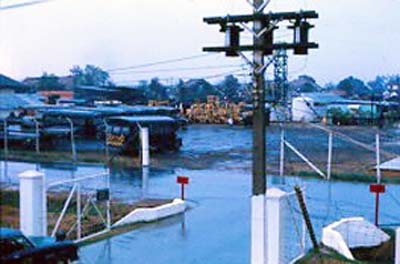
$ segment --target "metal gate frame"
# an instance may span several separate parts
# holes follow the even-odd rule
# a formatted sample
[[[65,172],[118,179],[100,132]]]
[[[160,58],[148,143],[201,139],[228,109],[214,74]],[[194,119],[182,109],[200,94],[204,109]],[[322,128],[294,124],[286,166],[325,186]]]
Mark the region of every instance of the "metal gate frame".
[[[76,192],[76,197],[77,207],[76,214],[77,218],[76,223],[74,223],[68,231],[67,234],[71,233],[75,228],[77,232],[77,237],[75,242],[80,242],[97,236],[109,232],[111,229],[111,201],[110,196],[106,202],[106,214],[105,218],[93,200],[93,193],[89,196],[85,204],[82,209],[82,203],[81,182],[85,180],[93,179],[101,177],[106,177],[106,181],[107,189],[110,190],[110,174],[107,169],[107,172],[83,177],[60,181],[53,183],[49,184],[46,188],[46,192],[51,188],[66,184],[73,184],[72,188],[69,192],[67,200],[64,203],[63,207],[54,227],[51,233],[51,237],[55,237],[63,219],[66,213],[74,195]],[[105,226],[105,228],[97,233],[91,234],[87,236],[82,237],[82,228],[81,221],[89,208],[91,204],[93,207]]]

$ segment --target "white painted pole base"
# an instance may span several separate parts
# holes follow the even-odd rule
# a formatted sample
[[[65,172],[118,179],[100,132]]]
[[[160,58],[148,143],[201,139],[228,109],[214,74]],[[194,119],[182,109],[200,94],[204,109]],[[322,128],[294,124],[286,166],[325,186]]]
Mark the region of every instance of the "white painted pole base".
[[[20,184],[20,229],[25,235],[30,236],[47,236],[47,202],[46,198],[45,175],[41,172],[30,170],[19,174]]]
[[[395,264],[400,264],[400,229],[399,227],[396,231],[395,244],[396,242],[395,251]]]
[[[266,261],[266,244],[265,229],[266,223],[265,219],[266,213],[266,200],[265,195],[254,195],[251,199],[251,264],[266,264],[265,259]]]
[[[149,137],[149,129],[147,128],[140,128],[140,133],[142,152],[142,166],[149,166],[150,164],[150,157],[149,142],[150,138]]]
[[[284,198],[287,196],[287,193],[277,188],[270,188],[267,190],[266,201],[266,237],[267,241],[266,244],[267,248],[266,263],[271,264],[277,264],[285,262],[282,258],[285,254],[283,245],[282,245],[284,237],[284,231],[285,215],[287,215]]]

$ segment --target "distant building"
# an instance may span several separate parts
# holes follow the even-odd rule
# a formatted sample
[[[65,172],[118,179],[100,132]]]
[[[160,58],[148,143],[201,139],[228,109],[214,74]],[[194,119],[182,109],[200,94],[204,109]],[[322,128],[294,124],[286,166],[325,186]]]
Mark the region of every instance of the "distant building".
[[[383,163],[380,166],[380,168],[383,174],[383,176],[390,177],[400,177],[400,156],[393,159]],[[377,168],[377,166],[375,166],[374,170],[378,169]]]
[[[304,93],[292,100],[292,120],[296,122],[311,122],[320,121],[324,118],[333,118],[332,122],[335,123],[359,125],[366,124],[383,121],[387,119],[391,122],[398,119],[398,115],[392,115],[399,112],[400,104],[393,102],[362,100],[350,100],[334,94],[328,93]],[[333,112],[338,113],[342,113],[345,117],[336,115],[332,116]],[[338,121],[337,118],[345,118],[347,120]]]
[[[38,94],[44,97],[47,104],[59,104],[60,102],[65,100],[69,102],[74,98],[74,92],[72,91],[39,91]]]
[[[395,100],[400,101],[400,81],[396,82],[390,82],[387,86],[387,88],[385,92],[384,93],[384,98],[388,100]]]
[[[134,104],[147,103],[147,101],[141,90],[137,88],[132,87],[110,86],[105,87],[103,86],[87,86],[79,85],[74,88],[74,99],[85,100],[89,103],[93,103],[96,101],[119,101],[126,104]]]
[[[0,74],[0,94],[11,93],[28,93],[32,91],[32,88],[28,85],[26,85],[13,79],[2,74]]]
[[[31,92],[31,88],[28,86],[10,78],[4,75],[0,74],[0,119],[6,118],[13,112],[21,108],[21,107],[25,107],[30,105],[34,105],[43,104],[41,97]]]
[[[62,77],[58,77],[58,81],[62,86],[64,90],[72,91],[74,88],[74,80],[73,76],[60,76]],[[42,77],[26,77],[22,82],[22,83],[31,87],[35,88],[35,90],[39,90],[39,83]]]
[[[329,105],[343,100],[345,99],[340,96],[328,93],[302,93],[300,96],[296,97],[292,100],[292,120],[296,122],[311,122],[319,120],[326,116]]]

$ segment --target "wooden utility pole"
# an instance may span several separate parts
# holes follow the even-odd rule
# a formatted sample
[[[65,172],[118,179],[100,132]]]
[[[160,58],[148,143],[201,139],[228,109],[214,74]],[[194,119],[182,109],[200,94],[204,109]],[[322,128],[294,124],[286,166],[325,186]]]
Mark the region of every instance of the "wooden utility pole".
[[[264,75],[267,68],[274,60],[270,58],[266,64],[264,60],[264,56],[273,55],[273,50],[282,50],[293,49],[295,54],[304,55],[308,54],[308,49],[317,48],[318,44],[308,42],[308,30],[313,27],[308,23],[307,19],[311,19],[318,18],[318,14],[313,11],[271,13],[265,14],[263,11],[268,4],[270,0],[248,0],[252,5],[254,10],[252,14],[221,17],[204,18],[205,23],[220,25],[221,29],[226,35],[226,41],[225,46],[219,47],[209,47],[203,48],[203,51],[210,52],[225,52],[227,57],[235,57],[240,56],[253,68],[253,155],[252,178],[251,219],[251,264],[265,264],[267,259],[266,226],[266,136],[265,93],[265,82]],[[293,43],[274,43],[274,30],[277,29],[277,23],[286,20],[294,24],[288,28],[293,30]],[[253,43],[250,45],[240,45],[240,33],[245,30],[253,35]],[[248,59],[244,52],[253,52],[253,60]],[[253,23],[253,28],[249,27],[246,23]]]
[[[253,179],[252,194],[255,195],[265,194],[266,190],[266,132],[265,125],[266,127],[265,116],[265,82],[264,75],[265,69],[261,70],[264,65],[264,54],[263,50],[255,50],[253,54],[253,102],[254,106],[253,115]],[[260,32],[264,27],[261,20],[254,20],[253,32]],[[262,46],[265,39],[254,36],[253,41],[255,46]],[[263,11],[257,11],[263,3],[263,0],[254,0],[255,15],[259,12]]]

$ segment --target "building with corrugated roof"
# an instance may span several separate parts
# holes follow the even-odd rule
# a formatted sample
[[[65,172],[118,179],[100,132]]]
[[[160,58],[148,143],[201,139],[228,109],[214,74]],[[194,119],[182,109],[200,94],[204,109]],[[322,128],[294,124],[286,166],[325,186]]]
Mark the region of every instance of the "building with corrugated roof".
[[[13,112],[17,110],[22,107],[27,107],[25,106],[44,104],[41,101],[41,97],[35,94],[31,93],[31,88],[28,86],[10,78],[0,73],[0,118],[4,118],[9,116]]]
[[[344,98],[340,96],[334,94],[328,93],[302,93],[300,96],[296,97],[292,100],[292,117],[293,121],[300,122],[311,122],[319,120],[325,116],[326,116],[327,111],[330,104],[336,103],[344,100]]]
[[[32,92],[32,91],[31,87],[15,80],[11,78],[0,73],[0,94],[9,93],[23,93]]]
[[[100,86],[93,86],[77,85],[74,89],[74,99],[83,99],[90,103],[94,103],[96,101],[114,101],[116,100],[128,104],[134,104],[143,103],[147,101],[143,93],[140,89],[134,87],[116,86],[106,86],[108,87]]]
[[[400,156],[386,162],[380,164],[380,168],[383,175],[383,176],[394,177],[400,177]],[[378,167],[375,167],[375,171],[377,168]]]

